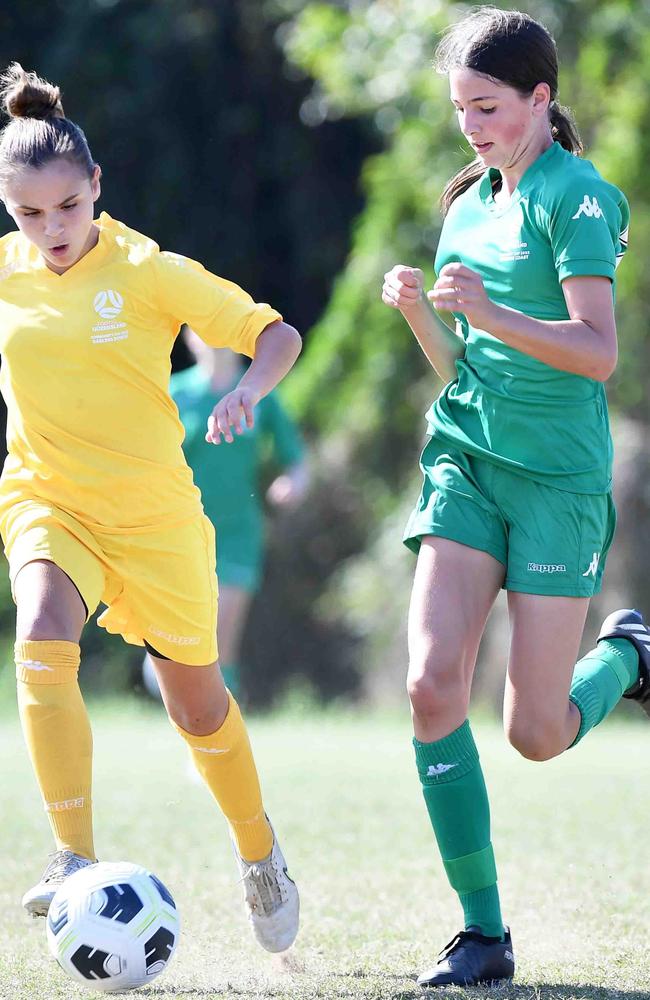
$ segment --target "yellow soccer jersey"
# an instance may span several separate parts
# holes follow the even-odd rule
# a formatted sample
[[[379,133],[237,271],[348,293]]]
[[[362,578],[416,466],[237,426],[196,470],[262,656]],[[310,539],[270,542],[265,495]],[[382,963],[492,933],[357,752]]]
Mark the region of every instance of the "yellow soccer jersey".
[[[0,481],[0,508],[31,497],[49,502],[100,531],[142,531],[174,523],[201,511],[200,498],[180,448],[184,432],[169,391],[170,353],[181,322],[188,322],[208,344],[253,356],[257,335],[281,316],[267,304],[257,304],[238,286],[212,274],[194,260],[160,250],[154,242],[102,213],[97,224],[101,232],[97,245],[62,276],[49,271],[35,247],[19,231],[0,238],[0,385],[8,410],[8,455]]]

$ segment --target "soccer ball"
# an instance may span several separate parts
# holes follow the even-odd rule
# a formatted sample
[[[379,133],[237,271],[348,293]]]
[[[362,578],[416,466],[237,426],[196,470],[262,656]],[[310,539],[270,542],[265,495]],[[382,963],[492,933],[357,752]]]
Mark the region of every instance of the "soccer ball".
[[[178,913],[172,896],[160,880],[145,868],[131,863],[102,863],[80,869],[65,880],[53,897],[47,919],[47,937],[49,949],[65,972],[89,988],[107,992],[129,990],[148,984],[167,967],[176,947],[180,925]]]

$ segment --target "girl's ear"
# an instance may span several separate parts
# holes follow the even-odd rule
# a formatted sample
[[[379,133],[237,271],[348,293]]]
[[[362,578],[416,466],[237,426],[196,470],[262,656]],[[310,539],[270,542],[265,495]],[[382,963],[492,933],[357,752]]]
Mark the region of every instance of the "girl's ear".
[[[101,186],[100,181],[102,173],[100,165],[95,163],[95,165],[91,179],[91,188],[93,199],[93,201],[97,201],[101,193]]]
[[[539,82],[536,86],[533,92],[533,102],[532,104],[533,112],[537,114],[546,114],[551,100],[551,94],[549,85],[545,82]]]

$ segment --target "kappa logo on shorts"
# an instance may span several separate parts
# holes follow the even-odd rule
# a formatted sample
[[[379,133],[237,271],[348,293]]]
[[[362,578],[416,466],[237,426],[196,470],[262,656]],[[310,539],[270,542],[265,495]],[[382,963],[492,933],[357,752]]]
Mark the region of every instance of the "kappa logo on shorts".
[[[595,579],[597,573],[599,562],[600,556],[600,552],[594,552],[592,559],[586,571],[582,574],[584,578],[590,575]]]
[[[587,216],[585,217],[599,219],[604,215],[598,203],[596,197],[591,198],[585,193],[583,200],[575,214],[572,216],[572,220],[576,220],[582,215]]]
[[[181,636],[170,634],[151,625],[149,627],[149,632],[164,639],[169,642],[179,645],[197,645],[200,641],[200,637],[190,636]]]
[[[565,564],[542,564],[535,562],[529,562],[527,567],[529,572],[532,572],[546,574],[565,573],[567,572],[567,568]]]
[[[105,322],[100,323],[92,328],[91,340],[95,344],[112,343],[127,339],[128,335],[127,323],[121,321],[115,322],[125,306],[123,296],[115,290],[108,289],[97,292],[93,301],[93,308]]]

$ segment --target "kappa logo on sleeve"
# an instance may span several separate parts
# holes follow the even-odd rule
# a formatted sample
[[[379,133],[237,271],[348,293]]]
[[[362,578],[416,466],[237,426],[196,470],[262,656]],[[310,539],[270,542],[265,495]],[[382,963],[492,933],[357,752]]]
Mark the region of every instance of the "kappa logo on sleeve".
[[[572,220],[576,220],[582,215],[588,218],[594,218],[599,219],[603,217],[603,213],[597,201],[596,197],[590,198],[589,195],[585,194],[583,200],[575,214],[572,216]]]

